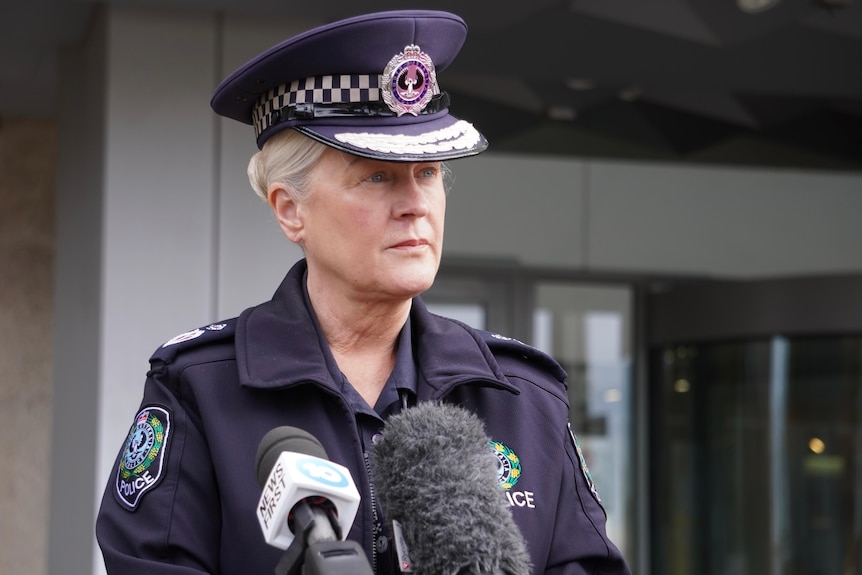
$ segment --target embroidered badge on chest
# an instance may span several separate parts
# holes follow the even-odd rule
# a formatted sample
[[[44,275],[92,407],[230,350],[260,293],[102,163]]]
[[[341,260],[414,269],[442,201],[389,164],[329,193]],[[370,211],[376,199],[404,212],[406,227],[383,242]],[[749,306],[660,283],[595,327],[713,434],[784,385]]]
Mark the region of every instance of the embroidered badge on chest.
[[[143,495],[157,485],[162,477],[164,458],[167,450],[170,433],[170,413],[162,407],[148,406],[139,412],[130,430],[121,455],[117,473],[115,491],[121,503],[130,510],[135,510]]]
[[[522,468],[522,461],[512,448],[498,441],[489,441],[489,445],[497,461],[498,485],[504,491],[506,499],[510,507],[533,509],[537,507],[536,494],[532,491],[522,488],[518,490],[513,489],[518,482],[523,477]]]
[[[520,460],[513,450],[500,442],[490,441],[489,443],[498,461],[498,475],[499,485],[502,489],[509,490],[517,483],[521,475],[521,469]]]
[[[420,47],[415,45],[407,45],[403,52],[395,55],[386,66],[382,75],[383,99],[389,108],[399,117],[406,113],[416,116],[428,105],[434,95],[439,93],[434,64],[429,56],[421,51]]]

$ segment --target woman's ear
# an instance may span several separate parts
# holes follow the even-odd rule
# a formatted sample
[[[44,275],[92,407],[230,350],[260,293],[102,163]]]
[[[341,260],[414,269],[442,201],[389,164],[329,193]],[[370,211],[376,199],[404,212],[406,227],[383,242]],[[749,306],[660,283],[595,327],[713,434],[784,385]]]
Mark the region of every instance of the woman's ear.
[[[293,242],[299,244],[301,243],[304,235],[304,226],[299,213],[299,206],[292,192],[286,184],[279,182],[273,182],[267,190],[268,202],[283,232],[288,239]]]

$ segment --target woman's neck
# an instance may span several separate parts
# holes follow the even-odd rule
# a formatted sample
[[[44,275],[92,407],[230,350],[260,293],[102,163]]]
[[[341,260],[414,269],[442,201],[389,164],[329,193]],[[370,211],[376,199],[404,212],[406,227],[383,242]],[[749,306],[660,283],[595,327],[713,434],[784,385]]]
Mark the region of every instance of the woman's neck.
[[[322,332],[340,369],[369,405],[373,408],[395,365],[398,337],[409,315],[412,301],[377,301],[371,302],[347,298],[320,288],[309,281],[308,294]]]
[[[344,353],[361,353],[376,350],[393,350],[398,336],[408,317],[412,303],[411,300],[396,302],[365,302],[343,298],[333,298],[323,290],[313,290],[309,287],[309,298],[324,336],[332,349]]]

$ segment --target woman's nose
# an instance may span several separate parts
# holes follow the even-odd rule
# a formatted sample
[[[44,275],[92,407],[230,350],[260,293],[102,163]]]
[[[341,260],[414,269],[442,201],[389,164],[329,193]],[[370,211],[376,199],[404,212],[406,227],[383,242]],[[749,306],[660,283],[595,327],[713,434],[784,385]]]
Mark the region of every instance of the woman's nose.
[[[427,215],[430,209],[429,200],[428,195],[429,191],[413,178],[407,178],[403,182],[399,182],[399,188],[397,192],[397,199],[393,208],[395,217],[421,217]]]

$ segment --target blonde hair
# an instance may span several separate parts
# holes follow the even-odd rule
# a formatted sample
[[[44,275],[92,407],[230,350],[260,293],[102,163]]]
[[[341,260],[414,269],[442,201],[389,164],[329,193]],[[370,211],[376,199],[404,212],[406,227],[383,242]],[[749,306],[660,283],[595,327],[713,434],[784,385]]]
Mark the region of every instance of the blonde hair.
[[[264,144],[263,148],[252,156],[247,167],[247,175],[252,188],[263,201],[268,201],[268,188],[274,181],[286,184],[294,198],[301,201],[306,198],[309,192],[310,176],[312,170],[322,155],[329,147],[293,129],[287,129],[274,135]],[[454,175],[448,164],[443,162],[441,166],[445,193],[448,194],[454,182]]]
[[[263,200],[268,201],[268,189],[273,182],[285,183],[298,200],[308,195],[309,176],[315,164],[328,147],[292,129],[286,129],[273,136],[264,144],[263,148],[251,157],[247,169],[248,179],[255,193]]]

